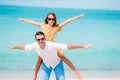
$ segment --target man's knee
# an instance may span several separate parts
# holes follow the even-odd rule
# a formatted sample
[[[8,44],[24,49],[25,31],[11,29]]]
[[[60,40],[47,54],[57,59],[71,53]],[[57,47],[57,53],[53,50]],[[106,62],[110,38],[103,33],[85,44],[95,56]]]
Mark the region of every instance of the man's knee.
[[[57,80],[65,80],[65,77],[62,75],[60,76],[59,77]]]

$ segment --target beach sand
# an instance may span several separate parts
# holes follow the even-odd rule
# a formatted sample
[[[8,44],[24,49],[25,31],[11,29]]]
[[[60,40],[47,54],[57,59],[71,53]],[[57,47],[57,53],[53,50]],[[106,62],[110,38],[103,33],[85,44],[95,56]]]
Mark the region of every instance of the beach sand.
[[[119,77],[120,71],[112,70],[106,70],[108,71],[104,70],[100,71],[101,70],[97,71],[99,70],[95,71],[97,70],[84,70],[80,71],[82,76],[84,80],[120,80],[120,75]],[[0,71],[0,80],[32,80],[33,72],[34,71]],[[75,74],[71,71],[67,71],[65,72],[66,78],[66,80],[78,80]],[[53,71],[52,74],[50,78],[50,80],[55,80],[55,77]],[[37,79],[38,80],[39,80],[39,75]]]

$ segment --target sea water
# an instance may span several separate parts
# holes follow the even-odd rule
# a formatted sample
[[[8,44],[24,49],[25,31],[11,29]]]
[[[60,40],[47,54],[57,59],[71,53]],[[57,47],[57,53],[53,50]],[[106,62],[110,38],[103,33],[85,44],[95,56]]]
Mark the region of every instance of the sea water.
[[[59,24],[68,19],[69,18],[79,15],[83,13],[87,14],[84,17],[74,21],[70,23],[63,27],[63,29],[57,35],[55,41],[56,42],[68,44],[77,44],[84,45],[88,43],[92,43],[93,45],[91,48],[87,49],[78,49],[74,50],[64,51],[64,55],[74,64],[77,69],[82,70],[120,70],[120,11],[114,10],[94,10],[80,9],[54,8],[34,7],[14,6],[12,6],[0,5],[0,71],[14,71],[31,70],[33,71],[35,67],[37,60],[37,56],[38,56],[35,51],[31,51],[13,50],[8,48],[9,45],[23,45],[31,43],[35,41],[34,36],[34,34],[38,31],[40,31],[40,28],[36,26],[23,22],[19,21],[18,18],[23,18],[33,20],[37,22],[44,22],[44,20],[48,12],[53,12],[56,14],[57,18],[57,23]],[[66,64],[65,65],[65,70],[71,70]]]

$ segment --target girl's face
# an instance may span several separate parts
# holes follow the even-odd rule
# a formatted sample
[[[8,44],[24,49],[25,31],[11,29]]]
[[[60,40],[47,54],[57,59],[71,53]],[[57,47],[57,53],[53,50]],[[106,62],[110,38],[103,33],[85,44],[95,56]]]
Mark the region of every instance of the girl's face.
[[[54,16],[50,14],[49,16],[48,14],[47,22],[48,20],[48,25],[53,26],[53,25],[55,21],[55,20]]]

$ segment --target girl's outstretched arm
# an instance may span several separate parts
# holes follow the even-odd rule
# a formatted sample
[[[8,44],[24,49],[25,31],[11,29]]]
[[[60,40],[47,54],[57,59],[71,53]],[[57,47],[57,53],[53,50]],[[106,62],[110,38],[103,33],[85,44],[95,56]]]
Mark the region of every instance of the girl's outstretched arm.
[[[67,20],[60,24],[59,25],[61,28],[65,26],[67,24],[75,20],[83,17],[84,16],[86,15],[83,13],[78,16],[76,16],[72,18],[67,19]]]
[[[18,18],[18,20],[25,22],[32,24],[36,26],[41,26],[41,23],[39,22],[35,22],[35,21],[22,18]]]

